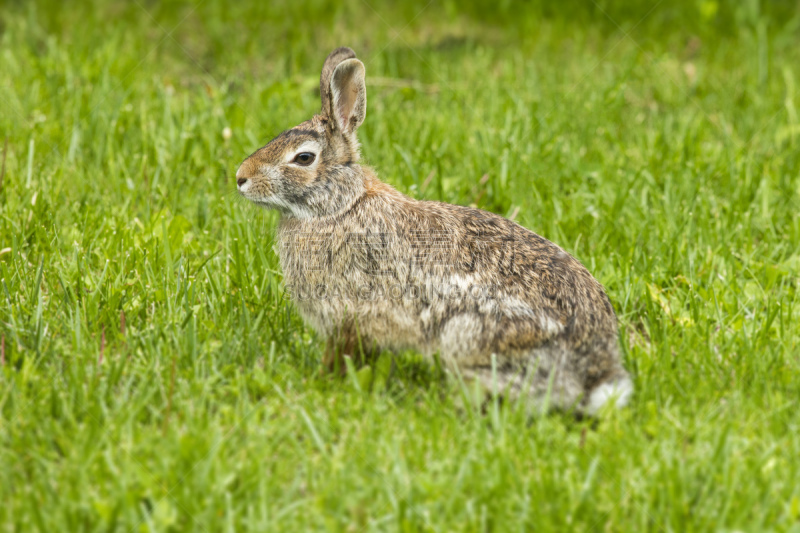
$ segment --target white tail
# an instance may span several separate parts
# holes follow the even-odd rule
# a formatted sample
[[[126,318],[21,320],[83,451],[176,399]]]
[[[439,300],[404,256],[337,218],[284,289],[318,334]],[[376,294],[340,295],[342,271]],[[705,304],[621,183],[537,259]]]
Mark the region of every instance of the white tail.
[[[614,401],[613,405],[617,408],[621,408],[627,405],[633,393],[634,388],[630,378],[626,377],[620,380],[610,381],[602,384],[593,389],[584,410],[588,415],[596,415],[600,409],[610,401]]]

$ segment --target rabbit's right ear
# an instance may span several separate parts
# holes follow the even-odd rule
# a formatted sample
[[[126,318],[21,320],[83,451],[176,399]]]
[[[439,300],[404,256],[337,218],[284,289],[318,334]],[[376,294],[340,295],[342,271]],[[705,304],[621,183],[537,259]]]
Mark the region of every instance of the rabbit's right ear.
[[[336,128],[346,135],[352,135],[364,120],[366,112],[366,95],[365,68],[362,62],[354,57],[338,64],[332,75],[330,85],[331,97],[329,117],[333,119]]]
[[[339,47],[331,52],[326,59],[321,72],[320,80],[321,114],[326,116],[330,116],[331,104],[331,81],[334,70],[339,64],[348,59],[355,58],[356,54],[353,50],[347,47]]]

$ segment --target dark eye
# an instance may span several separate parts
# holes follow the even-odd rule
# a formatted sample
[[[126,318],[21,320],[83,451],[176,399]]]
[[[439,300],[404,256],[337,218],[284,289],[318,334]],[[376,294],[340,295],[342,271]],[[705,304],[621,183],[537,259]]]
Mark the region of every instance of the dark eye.
[[[315,159],[315,154],[308,152],[303,152],[296,155],[294,159],[294,162],[300,165],[306,166],[311,164]]]

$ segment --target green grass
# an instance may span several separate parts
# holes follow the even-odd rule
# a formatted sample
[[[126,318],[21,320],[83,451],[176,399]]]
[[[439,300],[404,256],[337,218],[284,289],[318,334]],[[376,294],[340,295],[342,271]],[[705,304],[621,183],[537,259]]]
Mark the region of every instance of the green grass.
[[[796,2],[717,1],[480,2],[391,5],[377,0],[339,6],[322,1],[245,4],[230,2],[40,2],[4,2],[0,8],[0,133],[8,139],[0,200],[0,330],[5,348],[0,377],[0,531],[54,531],[800,531],[800,119],[800,12]],[[593,423],[557,414],[527,420],[513,405],[494,405],[484,414],[457,406],[438,369],[406,353],[389,379],[336,380],[319,374],[323,341],[305,326],[284,296],[273,239],[277,216],[237,200],[233,177],[240,160],[277,134],[318,110],[318,72],[329,49],[351,45],[367,65],[368,112],[360,134],[365,158],[388,183],[413,196],[471,205],[509,216],[570,250],[604,283],[618,312],[625,359],[637,386],[632,406]]]

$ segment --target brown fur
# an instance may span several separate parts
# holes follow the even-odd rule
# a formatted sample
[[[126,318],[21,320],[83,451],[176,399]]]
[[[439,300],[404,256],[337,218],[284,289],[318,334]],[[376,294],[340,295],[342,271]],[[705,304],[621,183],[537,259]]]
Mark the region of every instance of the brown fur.
[[[378,180],[371,168],[358,164],[359,149],[355,131],[367,111],[363,67],[351,50],[338,48],[327,59],[321,75],[322,113],[282,134],[244,161],[237,174],[241,194],[258,204],[282,211],[278,237],[284,281],[302,316],[319,332],[329,336],[325,365],[341,367],[340,354],[373,353],[372,348],[395,350],[411,348],[429,356],[438,353],[449,368],[469,379],[479,379],[489,390],[497,385],[508,397],[521,397],[538,406],[547,399],[557,408],[596,409],[589,396],[602,384],[625,385],[629,395],[630,381],[620,362],[615,312],[602,287],[578,261],[556,245],[521,226],[490,212],[443,203],[413,200]],[[317,157],[310,166],[300,166],[292,160],[303,145]]]

